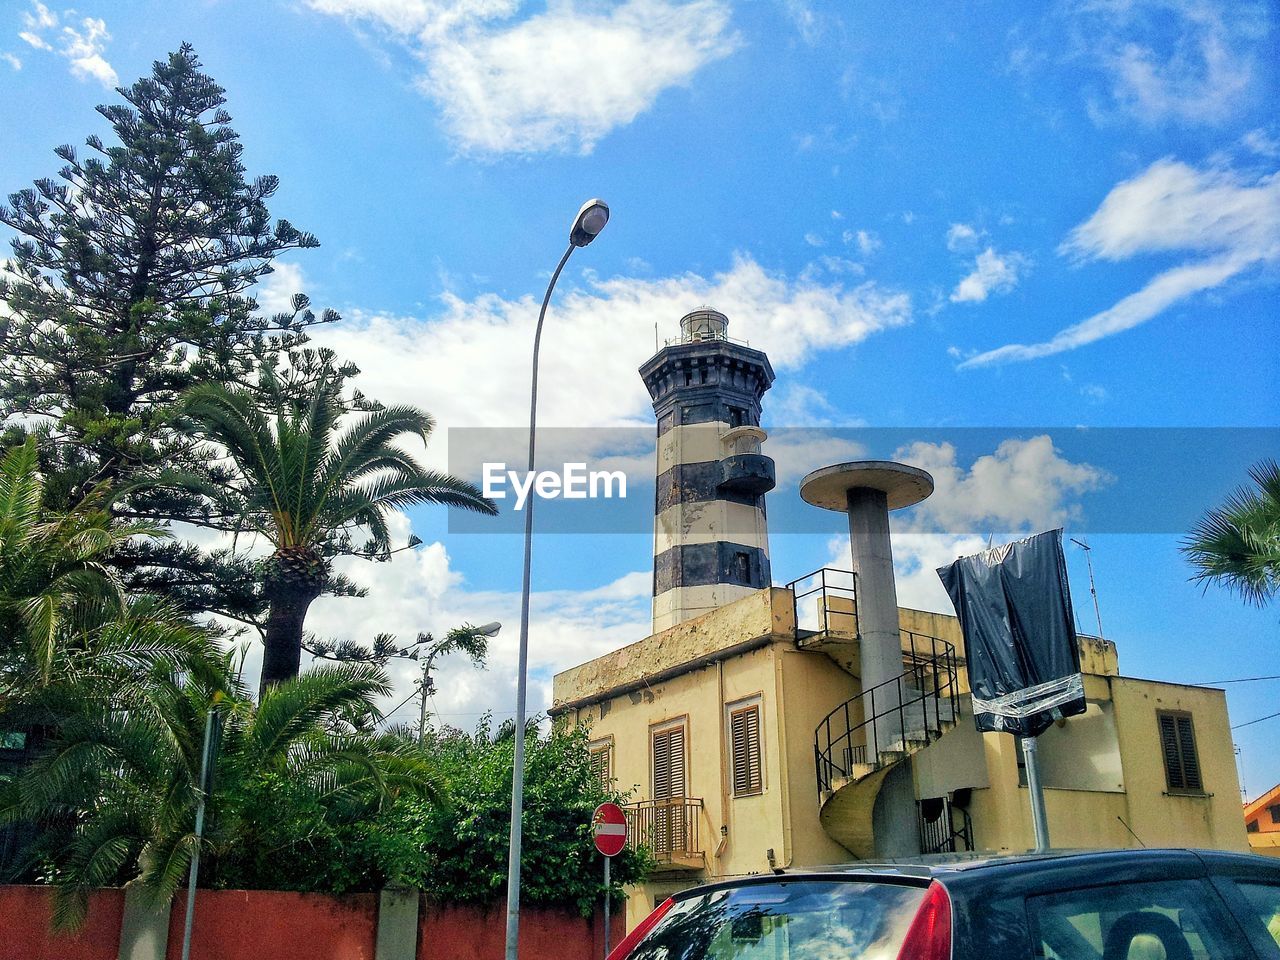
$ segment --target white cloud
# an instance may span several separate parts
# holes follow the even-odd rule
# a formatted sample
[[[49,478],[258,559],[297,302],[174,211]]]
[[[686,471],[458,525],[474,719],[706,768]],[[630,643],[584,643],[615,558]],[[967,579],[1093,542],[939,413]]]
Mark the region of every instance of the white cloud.
[[[954,252],[971,249],[976,247],[980,233],[975,228],[967,224],[959,223],[952,223],[947,232],[946,238],[947,248]]]
[[[804,240],[807,245],[814,247],[820,247],[825,246],[826,242],[821,236],[812,232],[804,234]]]
[[[32,9],[28,11],[24,11],[21,17],[25,29],[18,34],[20,38],[36,49],[51,50],[51,45],[42,37],[43,33],[56,27],[58,23],[58,18],[43,3],[33,0]]]
[[[456,3],[427,0],[308,0],[312,9],[354,20],[370,20],[382,26],[413,51],[426,66],[416,85],[439,105],[445,129],[461,151],[481,155],[559,151],[589,152],[604,135],[650,109],[663,91],[686,84],[700,68],[737,50],[739,40],[729,27],[730,9],[722,0],[627,0],[606,10],[567,2],[552,4],[546,12],[512,23],[520,4],[515,0],[465,0]]]
[[[306,627],[317,636],[368,643],[376,632],[394,633],[401,642],[411,641],[421,630],[439,636],[458,624],[500,621],[504,628],[491,642],[487,670],[477,671],[466,657],[445,658],[433,673],[436,691],[427,705],[436,725],[443,723],[470,728],[484,711],[492,709],[500,721],[514,710],[520,613],[518,581],[505,590],[477,590],[468,586],[465,577],[453,568],[444,544],[435,542],[382,563],[353,560],[339,561],[340,570],[370,591],[366,598],[323,598],[314,603]],[[535,583],[531,597],[529,661],[529,715],[550,707],[550,678],[553,673],[648,636],[651,625],[651,573],[633,572],[601,586],[575,590],[538,590]],[[395,688],[382,705],[388,709],[411,695],[420,676],[418,663],[397,658],[389,665]],[[418,702],[415,698],[392,717],[399,722],[416,722]],[[518,553],[518,538],[491,534],[495,551],[507,547]],[[408,520],[397,514],[392,525],[396,540],[408,537]],[[637,553],[644,554],[643,538],[637,537]],[[377,611],[373,624],[363,617]]]
[[[1079,261],[1121,261],[1142,254],[1182,251],[1207,255],[1205,259],[1189,261],[1156,274],[1143,288],[1039,344],[1011,344],[973,356],[959,366],[969,367],[1048,356],[1076,348],[1142,324],[1170,306],[1200,292],[1213,289],[1258,264],[1280,261],[1280,173],[1255,179],[1228,169],[1196,169],[1170,158],[1156,162],[1134,178],[1114,186],[1092,217],[1072,230],[1058,251]]]
[[[985,550],[991,542],[1002,543],[1031,532],[1060,526],[1079,514],[1079,496],[1108,482],[1108,475],[1094,466],[1071,462],[1055,450],[1049,436],[1026,439],[1008,439],[991,454],[980,457],[967,467],[957,462],[957,451],[949,444],[916,444],[895,453],[895,458],[923,467],[933,474],[936,486],[934,495],[911,509],[892,515],[892,544],[898,602],[902,606],[951,614],[954,610],[935,570],[958,558]],[[848,537],[838,535],[827,542],[828,565],[847,570],[850,562]],[[922,532],[939,528],[949,532]]]
[[[1274,174],[1251,183],[1243,176],[1227,169],[1198,170],[1173,159],[1159,160],[1137,176],[1114,187],[1089,219],[1073,229],[1059,249],[1061,253],[1079,259],[1123,260],[1141,253],[1183,250],[1214,252],[1236,252],[1261,258],[1275,255],[1280,236],[1280,182]]]
[[[1252,152],[1261,156],[1272,158],[1280,157],[1280,141],[1273,137],[1265,130],[1260,128],[1249,131],[1241,137],[1241,143]]]
[[[986,300],[991,293],[1006,293],[1012,290],[1018,281],[1020,273],[1026,270],[1028,262],[1024,256],[1016,252],[1001,254],[989,246],[977,255],[972,271],[960,281],[950,295],[951,302],[981,302]]]
[[[935,493],[907,513],[906,527],[914,532],[939,529],[954,533],[1040,530],[1063,525],[1079,515],[1078,496],[1097,489],[1111,481],[1108,472],[1088,464],[1069,461],[1056,449],[1049,434],[1025,439],[1011,438],[1002,442],[992,454],[980,456],[968,468],[958,462],[958,454],[954,444],[918,442],[895,452],[895,459],[925,469],[934,477]]]
[[[69,25],[63,27],[62,35],[63,43],[59,52],[70,61],[72,74],[81,79],[96,79],[105,86],[114,87],[119,83],[116,72],[103,56],[105,45],[111,38],[102,19],[87,17],[81,20],[79,28]]]
[[[766,351],[776,369],[795,369],[816,352],[852,346],[878,331],[909,323],[912,311],[908,294],[884,290],[869,280],[853,285],[796,278],[766,270],[748,255],[738,255],[728,270],[708,277],[692,274],[655,279],[620,277],[604,280],[588,277],[585,287],[573,288],[562,280],[544,332],[540,377],[539,422],[548,426],[594,427],[649,424],[650,401],[635,369],[653,353],[654,322],[661,323],[663,336],[675,335],[678,318],[700,304],[712,304],[730,318],[730,334]],[[431,411],[444,426],[519,426],[527,409],[530,348],[539,305],[529,296],[515,301],[488,294],[468,301],[446,293],[439,313],[428,320],[347,311],[347,323],[317,330],[314,339],[357,363],[377,400],[412,403]]]
[[[895,582],[899,606],[954,615],[954,608],[936,571],[960,557],[975,554],[988,548],[988,538],[976,535],[921,534],[904,532],[892,534],[892,548],[894,552]],[[846,541],[845,550],[847,555],[848,546]]]
[[[269,317],[279,313],[293,313],[292,299],[294,295],[307,292],[306,283],[301,266],[297,264],[278,260],[273,263],[273,270],[255,285],[252,292],[258,304],[260,313]]]
[[[782,0],[784,8],[805,43],[812,45],[816,44],[821,38],[823,27],[822,21],[806,0]]]
[[[119,81],[115,70],[105,58],[106,44],[111,38],[104,21],[100,18],[86,17],[73,21],[74,10],[65,11],[66,23],[38,0],[32,4],[32,9],[21,14],[25,29],[18,34],[20,38],[36,49],[57,53],[69,62],[72,75],[82,80],[93,79],[108,87],[115,87]],[[3,57],[15,69],[21,68],[21,62],[7,53]],[[52,42],[55,38],[58,45],[56,50]],[[55,33],[60,24],[61,30]]]
[[[1105,0],[1081,5],[1089,50],[1110,81],[1111,107],[1095,104],[1091,110],[1097,119],[1110,120],[1115,112],[1151,125],[1167,121],[1217,125],[1231,118],[1251,99],[1257,85],[1259,57],[1269,55],[1270,17],[1266,5],[1243,2],[1216,3],[1209,0]]]
[[[864,256],[872,254],[882,246],[880,239],[874,232],[859,229],[854,236],[859,250]]]
[[[0,52],[0,59],[3,59],[13,70],[17,71],[22,69],[22,60],[10,52]]]
[[[1098,384],[1085,384],[1080,387],[1080,394],[1092,403],[1097,404],[1104,403],[1109,397],[1109,393],[1106,388]]]

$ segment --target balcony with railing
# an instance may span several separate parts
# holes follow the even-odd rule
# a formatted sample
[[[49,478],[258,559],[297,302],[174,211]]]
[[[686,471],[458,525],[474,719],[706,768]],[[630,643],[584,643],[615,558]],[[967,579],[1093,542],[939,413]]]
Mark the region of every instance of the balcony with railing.
[[[645,847],[657,862],[656,872],[691,873],[705,870],[706,858],[701,844],[700,829],[702,802],[701,798],[680,797],[667,799],[639,801],[623,805],[627,823],[627,844],[634,848]]]

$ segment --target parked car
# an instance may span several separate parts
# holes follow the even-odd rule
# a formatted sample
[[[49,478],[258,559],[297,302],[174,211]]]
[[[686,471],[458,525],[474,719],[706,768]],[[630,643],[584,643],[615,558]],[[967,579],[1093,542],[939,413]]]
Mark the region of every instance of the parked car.
[[[927,865],[856,866],[751,876],[692,888],[665,901],[609,955],[612,960],[993,960],[1280,960],[1280,861],[1250,855],[1188,850],[1127,850],[1000,857]]]

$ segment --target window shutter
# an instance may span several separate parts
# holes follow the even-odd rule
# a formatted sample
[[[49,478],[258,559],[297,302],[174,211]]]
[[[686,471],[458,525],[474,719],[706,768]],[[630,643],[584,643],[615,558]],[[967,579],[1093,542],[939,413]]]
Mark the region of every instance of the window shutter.
[[[1197,756],[1191,717],[1184,715],[1176,718],[1177,723],[1179,747],[1182,759],[1184,784],[1186,789],[1197,790],[1202,789],[1202,780]]]
[[[1162,714],[1159,718],[1159,728],[1162,751],[1166,770],[1167,785],[1169,789],[1185,789],[1178,746],[1176,718],[1170,715]]]
[[[611,745],[605,745],[590,752],[590,766],[592,775],[602,788],[608,789],[612,780],[611,763],[611,757],[612,749]]]
[[[662,800],[683,796],[685,792],[685,727],[679,726],[653,734],[653,755],[654,799]]]
[[[1185,714],[1159,713],[1158,717],[1159,733],[1168,789],[1198,791],[1204,789],[1195,744],[1192,716]]]
[[[733,790],[735,796],[756,794],[762,792],[762,778],[759,721],[759,705],[753,705],[744,709],[734,711],[730,717],[730,728]]]

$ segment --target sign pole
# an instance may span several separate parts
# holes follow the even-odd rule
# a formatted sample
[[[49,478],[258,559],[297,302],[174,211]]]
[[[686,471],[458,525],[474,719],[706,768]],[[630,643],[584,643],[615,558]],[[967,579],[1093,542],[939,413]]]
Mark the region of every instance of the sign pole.
[[[1044,795],[1038,767],[1037,742],[1035,736],[1022,736],[1021,739],[1026,769],[1034,832],[1036,852],[1048,852],[1050,844]]]
[[[604,859],[604,952],[606,960],[610,952],[611,896],[611,859],[622,851],[625,846],[627,837],[627,825],[624,810],[614,802],[606,802],[599,805],[593,813],[591,827],[594,846]]]
[[[607,960],[610,952],[611,900],[611,857],[605,856],[604,861],[604,956]]]

